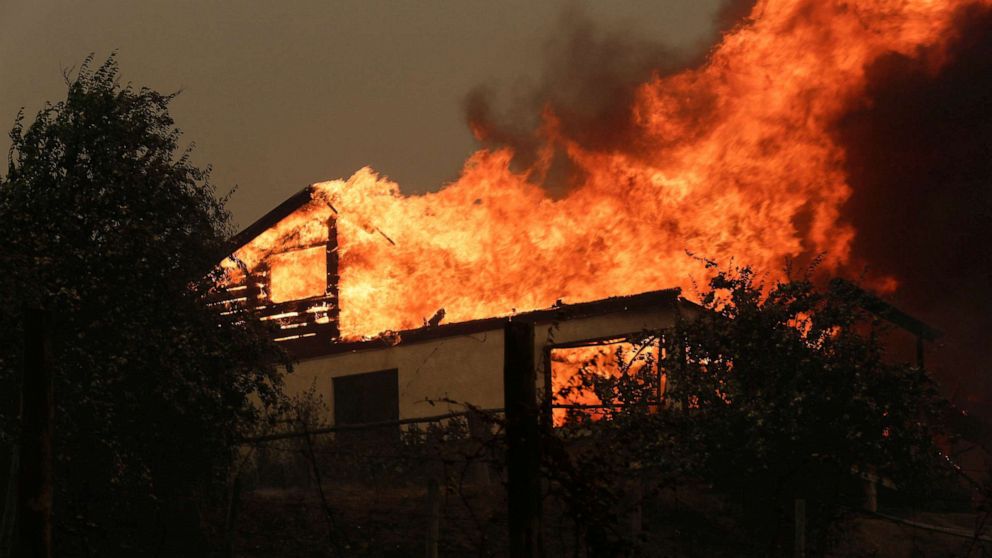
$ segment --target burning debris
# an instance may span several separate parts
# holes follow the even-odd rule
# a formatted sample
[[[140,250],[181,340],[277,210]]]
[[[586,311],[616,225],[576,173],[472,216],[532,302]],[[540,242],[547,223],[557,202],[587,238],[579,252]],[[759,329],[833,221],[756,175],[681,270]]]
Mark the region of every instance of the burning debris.
[[[436,327],[443,320],[445,316],[445,312],[444,308],[440,308],[431,318],[424,320],[424,327]]]

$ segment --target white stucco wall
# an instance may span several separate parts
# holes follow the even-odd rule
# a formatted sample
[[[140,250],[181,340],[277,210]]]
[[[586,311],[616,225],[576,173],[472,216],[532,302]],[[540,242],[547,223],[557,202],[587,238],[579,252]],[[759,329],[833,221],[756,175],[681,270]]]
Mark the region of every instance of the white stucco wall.
[[[503,408],[503,329],[498,327],[489,331],[400,344],[393,347],[369,349],[312,358],[298,363],[286,380],[286,389],[290,394],[302,392],[314,386],[327,404],[329,411],[328,421],[333,423],[333,377],[390,369],[398,369],[399,418],[424,417],[464,409],[456,405],[437,402],[443,399],[465,402],[484,408]],[[674,313],[670,307],[623,311],[559,322],[552,337],[556,344],[670,328],[674,325]],[[538,322],[535,326],[535,361],[540,368],[549,338],[550,322]],[[539,387],[543,387],[543,376],[539,372]],[[428,400],[436,401],[432,406]]]

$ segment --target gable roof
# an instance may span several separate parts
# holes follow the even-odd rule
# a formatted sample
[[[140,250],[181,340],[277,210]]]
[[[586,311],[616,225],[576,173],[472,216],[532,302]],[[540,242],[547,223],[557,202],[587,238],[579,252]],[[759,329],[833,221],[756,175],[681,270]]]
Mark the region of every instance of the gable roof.
[[[308,203],[312,198],[313,186],[309,185],[294,194],[244,229],[230,238],[229,243],[229,253],[233,253],[266,230],[274,226],[280,221]]]

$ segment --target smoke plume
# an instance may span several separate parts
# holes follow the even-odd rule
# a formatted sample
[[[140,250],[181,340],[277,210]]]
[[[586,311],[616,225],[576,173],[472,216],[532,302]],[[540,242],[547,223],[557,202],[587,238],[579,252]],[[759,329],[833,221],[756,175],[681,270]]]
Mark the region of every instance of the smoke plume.
[[[514,151],[514,165],[517,169],[532,168],[547,148],[554,151],[541,183],[553,195],[560,195],[581,181],[581,175],[549,135],[547,117],[552,117],[557,128],[553,134],[568,138],[588,151],[621,151],[632,154],[647,147],[630,111],[638,87],[656,75],[667,75],[702,62],[710,45],[692,52],[674,48],[660,40],[639,35],[628,29],[608,29],[595,22],[576,6],[563,11],[544,46],[544,66],[540,77],[524,95],[507,103],[497,98],[491,87],[482,85],[469,92],[465,100],[466,118],[474,134],[487,147],[511,147]],[[755,0],[728,0],[717,14],[716,35],[736,25],[749,11]],[[502,112],[495,107],[508,105]]]

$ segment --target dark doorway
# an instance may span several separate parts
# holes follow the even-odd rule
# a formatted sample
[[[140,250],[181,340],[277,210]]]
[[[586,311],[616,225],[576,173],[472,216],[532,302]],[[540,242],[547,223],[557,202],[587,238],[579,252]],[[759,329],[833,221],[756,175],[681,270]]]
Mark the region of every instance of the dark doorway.
[[[396,369],[388,370],[337,377],[333,379],[335,425],[364,424],[385,422],[399,420],[398,385],[398,373]],[[339,435],[339,439],[345,438],[351,441],[366,440],[380,440],[398,438],[399,428],[395,425],[378,428],[341,432],[344,436]]]

